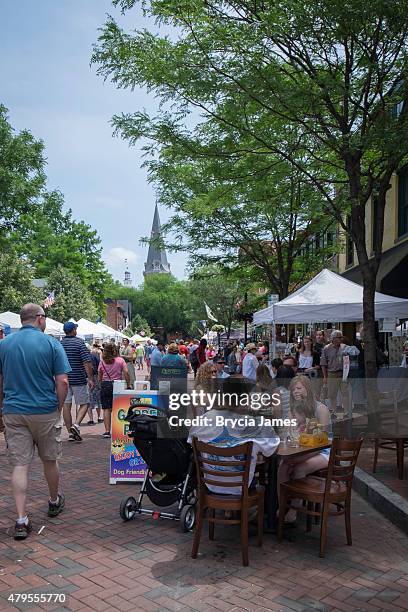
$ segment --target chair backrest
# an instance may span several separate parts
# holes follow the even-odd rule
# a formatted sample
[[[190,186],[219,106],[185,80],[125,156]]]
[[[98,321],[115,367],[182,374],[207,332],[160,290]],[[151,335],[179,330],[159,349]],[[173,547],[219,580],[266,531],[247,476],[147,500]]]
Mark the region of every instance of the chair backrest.
[[[326,492],[330,490],[332,481],[345,483],[350,490],[357,461],[363,440],[362,438],[354,440],[350,440],[334,438],[332,442],[331,451],[327,470],[326,485]]]
[[[248,442],[230,447],[222,447],[208,444],[200,441],[194,437],[192,443],[197,471],[197,476],[199,487],[205,490],[206,486],[227,488],[232,487],[242,487],[242,496],[248,495],[249,477],[253,442]]]

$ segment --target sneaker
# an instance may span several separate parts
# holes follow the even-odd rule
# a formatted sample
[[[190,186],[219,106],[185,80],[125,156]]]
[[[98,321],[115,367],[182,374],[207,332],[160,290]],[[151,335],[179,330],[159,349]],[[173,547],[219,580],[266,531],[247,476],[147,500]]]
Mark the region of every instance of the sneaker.
[[[104,432],[102,435],[102,437],[109,439],[111,438],[111,436],[110,432]]]
[[[59,494],[58,497],[58,501],[57,503],[53,503],[49,500],[48,507],[48,513],[47,513],[49,517],[55,517],[59,515],[62,511],[65,505],[65,497],[63,494]]]
[[[93,420],[89,420],[86,424],[89,426],[91,426],[95,424],[95,421]]]
[[[78,425],[77,424],[73,424],[70,429],[70,433],[73,435],[75,440],[80,442],[81,440],[82,442],[82,438],[80,434],[80,429]]]
[[[103,418],[98,418],[98,423],[103,423],[104,422]]]
[[[27,524],[20,524],[16,522],[14,530],[14,539],[17,540],[23,540],[27,538],[32,529],[32,524],[30,520],[28,520]]]
[[[73,434],[71,433],[70,432],[68,440],[72,442],[75,442],[76,440]]]

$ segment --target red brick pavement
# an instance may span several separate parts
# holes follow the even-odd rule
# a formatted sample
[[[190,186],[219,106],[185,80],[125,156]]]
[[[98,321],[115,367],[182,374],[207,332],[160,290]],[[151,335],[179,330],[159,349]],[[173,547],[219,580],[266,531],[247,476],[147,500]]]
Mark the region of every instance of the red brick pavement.
[[[359,457],[358,466],[387,486],[392,490],[408,500],[408,448],[405,453],[405,461],[404,480],[398,480],[397,470],[396,452],[391,450],[379,449],[379,453],[376,473],[374,475],[372,471],[374,452],[374,446],[372,442],[365,442]]]
[[[63,610],[196,610],[206,612],[247,610],[260,612],[265,610],[394,611],[408,610],[408,540],[401,532],[355,494],[353,506],[353,547],[346,546],[342,520],[333,518],[330,525],[329,546],[325,560],[318,559],[318,528],[306,535],[302,529],[291,532],[291,540],[278,545],[275,536],[266,534],[263,549],[250,545],[250,567],[241,566],[238,531],[234,528],[216,530],[216,541],[210,544],[204,534],[198,560],[190,559],[192,535],[180,533],[176,523],[140,517],[124,524],[118,514],[120,499],[136,493],[137,485],[109,485],[107,467],[109,442],[93,434],[100,434],[102,426],[83,428],[86,433],[83,444],[64,443],[64,457],[61,464],[67,502],[65,511],[56,519],[50,519],[45,515],[47,494],[38,459],[32,466],[29,505],[35,529],[26,542],[15,542],[10,536],[14,515],[4,443],[0,439],[0,610],[30,609]],[[7,600],[10,593],[58,593],[67,595],[66,604],[10,605]],[[40,536],[37,532],[42,525],[46,526]]]

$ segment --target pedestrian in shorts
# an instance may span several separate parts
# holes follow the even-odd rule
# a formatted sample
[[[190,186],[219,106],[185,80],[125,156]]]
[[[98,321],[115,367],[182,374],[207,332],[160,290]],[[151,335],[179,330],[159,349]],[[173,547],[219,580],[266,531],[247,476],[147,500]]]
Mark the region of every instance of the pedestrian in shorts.
[[[32,524],[27,514],[26,501],[29,469],[36,447],[43,466],[44,474],[49,490],[48,516],[55,517],[64,509],[65,497],[60,491],[58,459],[61,457],[62,445],[61,435],[62,425],[61,413],[68,390],[68,374],[71,369],[66,355],[60,343],[52,337],[43,333],[46,326],[46,318],[43,308],[36,304],[30,303],[23,306],[20,316],[22,326],[20,330],[7,336],[0,344],[0,408],[3,414],[9,461],[12,467],[11,484],[17,512],[17,518],[14,530],[14,538],[18,540],[26,539],[32,529]]]
[[[92,362],[90,353],[82,339],[77,337],[77,329],[78,325],[71,321],[67,321],[63,328],[65,335],[61,342],[66,354],[71,367],[71,371],[68,376],[69,382],[69,388],[63,410],[63,414],[65,425],[69,433],[69,440],[81,442],[80,425],[86,414],[90,403],[89,392],[94,387]],[[72,400],[73,398],[77,409],[75,422],[73,424],[71,411],[72,407]]]

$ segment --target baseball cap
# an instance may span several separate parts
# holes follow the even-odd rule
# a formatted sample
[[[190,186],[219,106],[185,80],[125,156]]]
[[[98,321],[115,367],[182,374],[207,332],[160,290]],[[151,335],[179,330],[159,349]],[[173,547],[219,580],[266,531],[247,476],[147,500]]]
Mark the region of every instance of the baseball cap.
[[[64,333],[71,333],[72,331],[78,327],[78,325],[72,321],[68,321],[64,323],[63,328]]]

